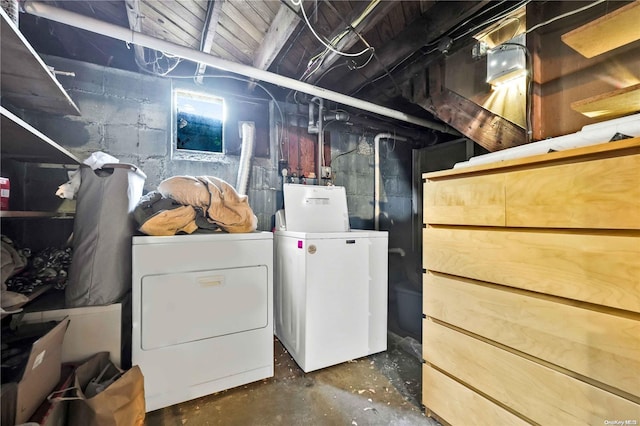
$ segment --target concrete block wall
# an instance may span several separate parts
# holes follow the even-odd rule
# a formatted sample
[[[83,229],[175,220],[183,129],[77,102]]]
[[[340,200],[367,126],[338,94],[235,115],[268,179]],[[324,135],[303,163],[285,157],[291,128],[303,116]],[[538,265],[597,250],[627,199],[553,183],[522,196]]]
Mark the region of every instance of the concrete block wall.
[[[352,228],[374,229],[374,135],[365,138],[370,149],[357,149],[362,135],[351,133],[332,132],[331,139],[332,171],[335,175],[334,184],[345,187]],[[411,148],[408,144],[380,141],[380,169],[381,177],[380,200],[380,230],[390,230],[390,246],[412,240],[405,232],[410,232],[410,225],[407,230],[399,224],[410,223],[412,212],[411,205],[412,199],[411,176]],[[396,229],[401,229],[402,233],[395,233]],[[353,151],[344,155],[339,154]]]
[[[57,70],[75,72],[75,77],[59,75],[58,79],[80,109],[82,116],[65,116],[59,117],[46,114],[27,112],[30,122],[45,134],[83,160],[96,151],[108,153],[123,162],[135,164],[146,173],[145,191],[154,191],[162,180],[176,175],[209,175],[224,179],[235,187],[239,162],[239,155],[221,155],[212,160],[171,160],[172,129],[172,84],[170,79],[130,72],[56,57],[44,56],[45,62]],[[249,202],[258,219],[258,230],[271,230],[271,218],[275,211],[275,197],[266,195],[278,185],[277,168],[277,158],[256,158],[253,162],[249,183]]]
[[[211,175],[225,180],[235,186],[239,160],[239,155],[222,155],[212,160],[171,159],[172,129],[171,80],[56,57],[44,56],[45,62],[57,70],[75,72],[75,77],[59,75],[58,79],[81,110],[81,116],[57,116],[27,112],[30,122],[48,136],[83,160],[96,151],[102,151],[124,161],[138,166],[146,173],[145,191],[153,191],[164,178],[180,175]],[[381,142],[381,229],[393,231],[397,224],[409,219],[411,212],[411,150],[404,143]],[[345,186],[353,228],[374,229],[374,175],[373,134],[366,138],[370,148],[364,155],[362,150],[339,156],[332,164],[336,185]],[[273,215],[282,198],[281,189],[282,180],[277,171],[278,150],[274,148],[278,137],[272,123],[270,137],[271,141],[270,158],[257,158],[253,160],[248,193],[250,205],[258,218],[259,230],[272,230]],[[331,131],[331,154],[333,158],[342,153],[356,149],[362,135],[336,126]],[[390,244],[411,239],[403,233],[396,235],[394,231],[390,236]],[[276,113],[271,106],[272,121]],[[285,111],[292,105],[282,105]]]

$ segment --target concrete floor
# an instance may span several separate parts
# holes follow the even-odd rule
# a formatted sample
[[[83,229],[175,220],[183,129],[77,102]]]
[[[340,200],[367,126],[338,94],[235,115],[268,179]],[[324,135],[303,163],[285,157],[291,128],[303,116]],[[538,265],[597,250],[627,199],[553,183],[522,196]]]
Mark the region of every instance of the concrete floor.
[[[420,425],[439,426],[438,422],[425,416],[420,406],[421,392],[421,367],[419,342],[389,333],[388,351],[306,374],[300,369],[279,341],[275,340],[275,372],[274,377],[148,413],[145,425],[152,426],[187,425],[191,426],[218,425],[232,426],[237,425],[307,425],[311,426],[334,425]]]

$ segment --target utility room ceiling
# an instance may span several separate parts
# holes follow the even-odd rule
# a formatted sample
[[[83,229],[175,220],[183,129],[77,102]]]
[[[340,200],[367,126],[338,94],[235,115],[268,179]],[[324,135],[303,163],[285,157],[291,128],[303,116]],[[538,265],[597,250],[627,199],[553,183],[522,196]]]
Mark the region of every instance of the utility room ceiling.
[[[407,97],[406,85],[416,69],[425,69],[430,62],[463,46],[477,33],[524,5],[527,1],[493,1],[305,0],[300,4],[299,0],[107,0],[49,0],[42,3],[120,26],[213,55],[220,58],[265,70],[427,119],[433,119],[432,115]],[[25,13],[20,13],[20,29],[38,52],[117,68],[166,76],[215,74],[221,72],[149,49],[129,46],[121,41]],[[278,100],[299,101],[302,95],[283,88],[272,87]],[[246,90],[255,90],[254,86],[245,85]]]

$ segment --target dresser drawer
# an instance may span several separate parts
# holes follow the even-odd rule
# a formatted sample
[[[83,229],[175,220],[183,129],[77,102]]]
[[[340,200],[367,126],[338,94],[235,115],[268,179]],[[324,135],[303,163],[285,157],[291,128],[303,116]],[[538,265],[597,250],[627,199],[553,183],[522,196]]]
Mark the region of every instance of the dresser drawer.
[[[505,228],[486,228],[430,226],[423,231],[423,267],[430,270],[558,296],[636,312],[640,312],[640,231],[596,231],[592,232]]]
[[[422,403],[429,410],[452,425],[476,426],[497,425],[523,426],[530,424],[491,401],[428,365],[424,363],[422,378]]]
[[[608,158],[569,164],[556,165],[511,172],[504,174],[506,196],[506,226],[526,227],[581,228],[604,229],[640,229],[640,154]]]
[[[568,304],[562,299],[485,283],[443,274],[427,272],[424,277],[423,310],[425,315],[468,331],[633,395],[640,400],[640,381],[637,376],[640,371],[640,320],[631,318],[627,315],[615,315],[616,311],[591,310],[588,304]]]
[[[423,186],[423,222],[431,224],[505,226],[505,190],[504,186],[505,176],[497,174],[484,175],[467,177],[456,179],[426,180]]]
[[[494,345],[426,319],[423,323],[423,352],[426,361],[435,367],[446,372],[468,387],[476,390],[536,423],[543,424],[582,425],[603,425],[609,419],[640,419],[640,405],[574,378]]]

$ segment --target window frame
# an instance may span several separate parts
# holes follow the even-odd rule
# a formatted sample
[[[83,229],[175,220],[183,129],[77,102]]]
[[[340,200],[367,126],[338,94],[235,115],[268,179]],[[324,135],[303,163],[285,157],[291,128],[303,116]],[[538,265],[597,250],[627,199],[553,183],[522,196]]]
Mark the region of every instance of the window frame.
[[[207,92],[178,87],[172,87],[171,118],[171,158],[181,160],[209,161],[217,159],[223,159],[226,155],[226,130],[225,132],[227,113],[227,102],[225,97]],[[178,147],[178,113],[179,97],[190,97],[199,100],[220,102],[222,107],[222,115],[221,138],[222,142],[221,151],[213,151],[186,149]]]

